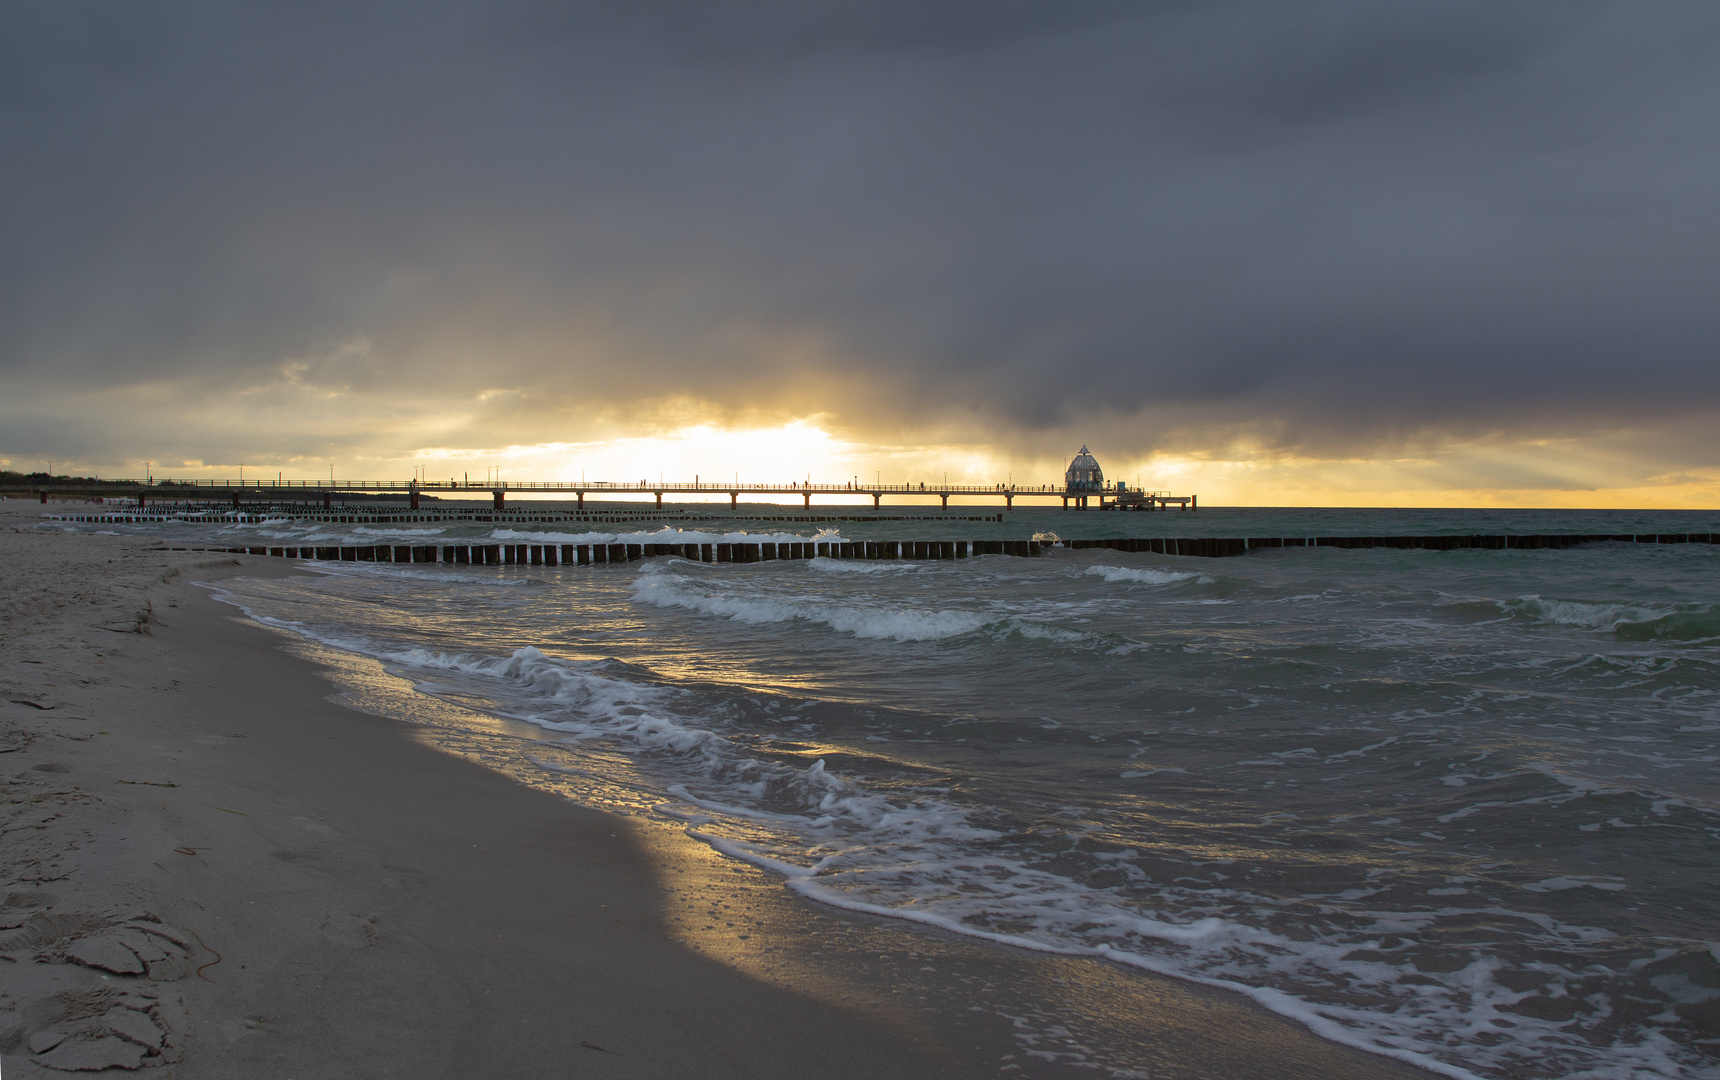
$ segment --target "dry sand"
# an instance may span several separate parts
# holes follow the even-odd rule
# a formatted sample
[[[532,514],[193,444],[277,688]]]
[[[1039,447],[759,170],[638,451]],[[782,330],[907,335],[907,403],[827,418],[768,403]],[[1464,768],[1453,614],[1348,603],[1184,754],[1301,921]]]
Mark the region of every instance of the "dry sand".
[[[1078,1076],[1110,1075],[1349,1078],[1425,1075],[1335,1046],[1237,999],[1087,961],[1048,958],[815,907],[789,896],[765,873],[729,862],[667,828],[589,810],[437,748],[432,732],[347,708],[304,650],[247,621],[191,583],[234,575],[301,573],[283,560],[158,551],[136,538],[62,534],[36,529],[37,505],[0,507],[0,1060],[8,1080],[90,1069],[160,1067],[159,1077],[679,1077]],[[1112,1046],[1109,1057],[1080,1054],[1083,1037]]]

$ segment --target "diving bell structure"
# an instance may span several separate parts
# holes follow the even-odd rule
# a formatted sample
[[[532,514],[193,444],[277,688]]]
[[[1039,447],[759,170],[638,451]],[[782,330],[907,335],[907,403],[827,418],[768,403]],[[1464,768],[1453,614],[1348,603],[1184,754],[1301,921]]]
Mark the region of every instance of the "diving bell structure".
[[[1084,444],[1081,449],[1071,462],[1066,472],[1066,491],[1073,493],[1098,493],[1104,491],[1104,481],[1102,468]]]

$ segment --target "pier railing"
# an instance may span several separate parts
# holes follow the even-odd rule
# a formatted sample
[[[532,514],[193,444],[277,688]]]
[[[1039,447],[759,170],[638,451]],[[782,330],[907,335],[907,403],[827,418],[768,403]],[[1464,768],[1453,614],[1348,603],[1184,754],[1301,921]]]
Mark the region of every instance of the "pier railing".
[[[307,480],[220,478],[190,479],[156,478],[102,480],[30,477],[21,482],[0,485],[0,493],[11,491],[43,496],[112,495],[139,497],[238,498],[252,493],[301,498],[339,494],[408,494],[415,502],[419,494],[488,493],[501,508],[508,493],[541,495],[558,494],[574,496],[582,507],[587,496],[652,495],[660,505],[665,495],[727,495],[734,505],[743,496],[801,496],[809,507],[813,497],[871,498],[875,507],[886,497],[937,497],[946,508],[951,497],[1001,499],[1007,508],[1017,499],[1060,499],[1064,506],[1134,509],[1198,508],[1197,496],[1123,487],[1100,490],[1072,490],[1054,485],[901,483],[887,484],[790,482],[786,483],[694,482],[534,481],[452,479],[446,480]]]
[[[426,480],[422,481],[196,479],[151,478],[99,480],[39,479],[9,487],[80,489],[93,486],[133,487],[181,490],[293,490],[355,492],[453,491],[542,493],[607,492],[646,494],[662,491],[667,493],[818,494],[1001,494],[1098,497],[1100,491],[1073,491],[1051,485],[983,485],[913,484],[742,483],[670,482]],[[1132,493],[1161,497],[1169,492],[1122,489]],[[1101,493],[1108,497],[1117,494],[1117,489],[1107,489]]]

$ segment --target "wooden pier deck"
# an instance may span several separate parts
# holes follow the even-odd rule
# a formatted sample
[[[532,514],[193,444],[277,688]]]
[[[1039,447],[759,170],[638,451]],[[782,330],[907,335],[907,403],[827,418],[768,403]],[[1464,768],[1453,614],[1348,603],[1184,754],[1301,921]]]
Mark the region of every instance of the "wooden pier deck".
[[[1060,500],[1063,509],[1116,508],[1164,510],[1174,505],[1183,510],[1198,510],[1198,496],[1134,489],[1123,491],[1072,491],[1051,485],[881,485],[796,483],[774,484],[640,482],[636,483],[539,481],[371,481],[166,480],[153,479],[88,482],[38,482],[0,488],[0,494],[29,494],[41,498],[134,497],[140,505],[157,500],[192,500],[312,502],[331,506],[335,495],[404,496],[415,509],[421,495],[445,498],[489,494],[496,509],[504,508],[508,494],[571,496],[581,509],[588,498],[652,495],[660,507],[666,495],[728,496],[732,508],[745,496],[777,498],[800,496],[808,509],[815,497],[853,499],[871,498],[875,509],[887,498],[937,498],[941,507],[948,508],[952,498],[1013,508],[1015,500]]]
[[[806,524],[900,521],[1003,522],[1003,513],[963,514],[925,506],[926,513],[877,514],[860,507],[845,515],[836,506],[819,513],[792,512],[793,507],[776,507],[789,513],[754,512],[723,507],[707,512],[659,509],[641,503],[638,509],[588,507],[584,509],[522,506],[483,509],[430,504],[415,510],[400,504],[358,503],[326,508],[305,505],[244,503],[238,509],[212,508],[206,503],[152,503],[143,507],[92,509],[77,513],[43,515],[44,520],[97,524],[134,524],[185,523],[258,524],[267,522],[309,521],[327,524],[391,525],[582,525],[587,530],[604,527],[703,523],[718,526],[737,521]]]

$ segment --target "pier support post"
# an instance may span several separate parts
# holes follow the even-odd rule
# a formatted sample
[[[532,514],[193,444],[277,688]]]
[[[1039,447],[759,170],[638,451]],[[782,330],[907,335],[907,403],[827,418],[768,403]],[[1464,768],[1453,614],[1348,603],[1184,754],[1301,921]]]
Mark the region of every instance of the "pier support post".
[[[505,509],[505,490],[498,488],[493,491],[493,509],[498,511]]]
[[[881,494],[877,493],[873,493],[874,503],[874,507],[877,508],[881,505]]]
[[[655,493],[656,499],[656,504],[658,508],[661,508],[663,501],[663,494],[660,490]]]
[[[140,511],[145,507],[145,495],[144,490],[140,489],[137,496],[137,506]]]
[[[734,491],[731,491],[731,508],[734,508],[738,506],[738,492]]]
[[[940,496],[942,501],[942,508],[947,509],[948,507],[948,501],[949,495],[946,493]]]
[[[810,509],[810,501],[811,493],[807,492],[804,496],[804,503],[806,508]]]
[[[419,508],[419,491],[415,485],[411,488],[410,495],[410,509],[416,512]]]
[[[584,511],[584,506],[585,492],[582,490],[577,493],[577,506],[579,510]]]
[[[1189,508],[1191,509],[1198,510],[1198,495],[1190,495]]]
[[[332,492],[325,491],[323,494],[323,507],[326,511],[332,509]]]
[[[1013,510],[1013,494],[1009,493],[1005,493],[1006,503],[1006,509]]]

